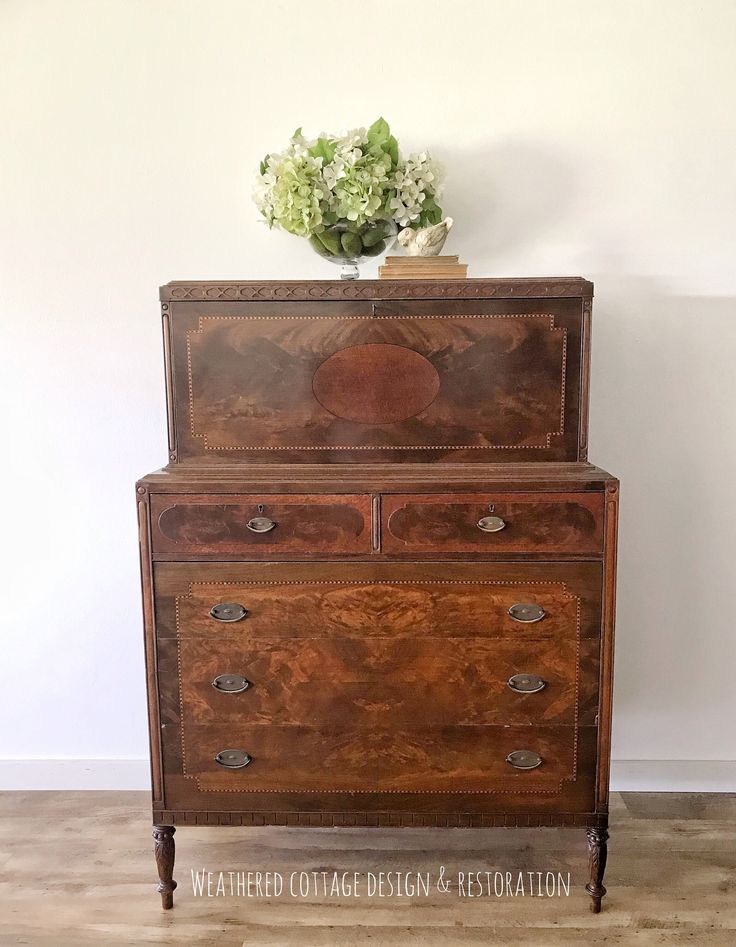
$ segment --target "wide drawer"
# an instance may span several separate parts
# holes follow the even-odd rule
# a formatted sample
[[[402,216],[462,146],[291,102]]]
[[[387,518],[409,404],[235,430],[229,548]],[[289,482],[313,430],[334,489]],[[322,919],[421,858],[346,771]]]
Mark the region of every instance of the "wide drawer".
[[[241,641],[271,638],[341,638],[351,634],[366,638],[414,638],[418,636],[440,638],[512,638],[516,640],[563,639],[575,634],[577,627],[584,636],[598,636],[598,597],[593,589],[583,600],[552,572],[548,579],[531,577],[520,567],[514,580],[496,579],[475,571],[472,579],[378,579],[362,581],[354,579],[279,580],[275,574],[271,581],[207,581],[203,573],[175,595],[174,601],[161,594],[159,636],[233,638]],[[334,567],[323,570],[325,575],[334,574]]]
[[[535,493],[508,494],[422,495],[386,495],[382,497],[382,552],[389,554],[435,554],[473,553],[485,556],[501,556],[511,553],[554,553],[572,555],[589,555],[602,553],[604,508],[602,493],[545,494]]]
[[[289,725],[328,727],[338,723],[361,731],[384,727],[411,728],[419,721],[424,725],[457,725],[594,724],[597,711],[599,648],[597,639],[578,641],[574,627],[563,641],[429,637],[408,639],[351,637],[324,639],[209,640],[192,638],[161,642],[162,666],[177,671],[184,727],[208,724]]]
[[[152,546],[154,552],[184,555],[224,555],[241,554],[251,559],[322,555],[334,556],[371,554],[371,503],[368,495],[254,495],[183,495],[179,496],[153,495],[152,500]]]
[[[186,775],[196,780],[199,790],[233,792],[445,792],[558,792],[564,781],[574,779],[578,762],[578,731],[571,727],[418,726],[402,729],[397,727],[356,730],[349,725],[320,728],[301,726],[225,725],[190,727],[184,746]],[[506,758],[520,750],[538,755],[542,762],[534,769],[516,769]],[[230,769],[217,762],[218,757],[236,765],[250,759],[246,766]]]

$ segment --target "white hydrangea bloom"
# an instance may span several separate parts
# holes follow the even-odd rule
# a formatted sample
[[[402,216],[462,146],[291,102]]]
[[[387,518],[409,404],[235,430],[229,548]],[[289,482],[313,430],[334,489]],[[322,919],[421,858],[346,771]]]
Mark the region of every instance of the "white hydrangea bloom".
[[[307,139],[298,128],[284,152],[268,154],[254,185],[252,197],[268,226],[278,226],[296,235],[311,236],[339,221],[350,221],[360,227],[369,221],[391,217],[404,227],[417,221],[428,198],[437,198],[441,185],[441,170],[426,152],[414,154],[404,161],[397,157],[396,141],[392,138],[392,146],[382,148],[370,147],[366,128],[356,128],[336,138],[322,133],[317,139]],[[388,125],[380,120],[371,127],[371,133],[388,134]],[[430,204],[431,213],[438,209]]]
[[[396,196],[388,203],[394,218],[402,227],[408,226],[419,219],[423,204],[430,193],[436,200],[441,192],[442,182],[442,172],[440,166],[425,152],[410,155],[396,170],[390,184],[396,191]]]

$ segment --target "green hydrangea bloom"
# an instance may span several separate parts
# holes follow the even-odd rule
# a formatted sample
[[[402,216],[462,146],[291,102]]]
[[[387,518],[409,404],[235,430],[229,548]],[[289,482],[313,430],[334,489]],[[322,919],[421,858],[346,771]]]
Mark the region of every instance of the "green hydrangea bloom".
[[[434,200],[439,191],[440,177],[439,168],[426,153],[411,156],[406,162],[400,158],[397,142],[385,121],[379,118],[368,130],[361,128],[350,131],[341,137],[322,135],[313,140],[306,139],[298,128],[285,151],[268,155],[261,164],[254,190],[254,199],[269,227],[277,226],[295,235],[310,237],[339,222],[347,223],[353,230],[376,220],[393,219],[402,226],[420,226],[440,211]]]

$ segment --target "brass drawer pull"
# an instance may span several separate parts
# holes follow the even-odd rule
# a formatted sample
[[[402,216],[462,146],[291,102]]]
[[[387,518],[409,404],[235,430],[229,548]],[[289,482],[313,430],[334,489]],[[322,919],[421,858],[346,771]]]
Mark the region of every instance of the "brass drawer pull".
[[[247,752],[237,749],[227,749],[219,752],[214,758],[215,762],[224,767],[231,769],[239,769],[248,765],[252,762],[252,758]]]
[[[510,753],[506,758],[506,762],[515,768],[525,770],[535,769],[541,765],[543,761],[541,756],[534,751],[526,750],[518,750]]]
[[[264,510],[262,504],[258,504],[258,515],[250,519],[246,525],[249,530],[253,532],[260,533],[268,532],[276,527],[277,523],[263,514]]]
[[[519,693],[535,693],[542,690],[546,687],[546,683],[540,676],[533,674],[518,674],[509,678],[506,685],[513,691]]]
[[[248,611],[240,603],[220,603],[213,606],[209,613],[211,617],[220,622],[236,622],[242,620],[248,615]]]
[[[518,603],[511,606],[508,610],[509,616],[516,621],[522,623],[534,623],[540,621],[545,617],[546,613],[542,607],[536,603]]]
[[[501,517],[493,515],[482,517],[477,524],[478,528],[485,532],[494,533],[503,530],[507,524]],[[488,508],[490,513],[494,512],[495,506],[494,504],[490,504]]]
[[[212,682],[212,686],[217,690],[224,693],[235,694],[243,692],[252,686],[250,681],[241,675],[228,673],[217,676]]]

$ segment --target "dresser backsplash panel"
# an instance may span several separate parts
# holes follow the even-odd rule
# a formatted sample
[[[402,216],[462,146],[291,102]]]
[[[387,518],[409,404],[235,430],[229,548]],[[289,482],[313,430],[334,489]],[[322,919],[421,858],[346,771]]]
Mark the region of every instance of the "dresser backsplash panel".
[[[369,299],[362,283],[360,300],[316,302],[312,299],[256,302],[179,300],[175,285],[162,288],[167,359],[171,460],[179,463],[216,464],[253,463],[307,463],[575,461],[583,458],[587,439],[587,331],[590,297],[586,281],[572,280],[579,294],[556,297],[546,294],[516,298],[458,298],[457,289],[464,281],[442,284],[439,299]]]

